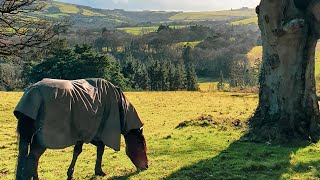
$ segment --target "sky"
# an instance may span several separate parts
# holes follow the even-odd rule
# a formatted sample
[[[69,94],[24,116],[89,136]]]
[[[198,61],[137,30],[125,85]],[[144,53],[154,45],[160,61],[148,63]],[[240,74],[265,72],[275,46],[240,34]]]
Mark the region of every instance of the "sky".
[[[97,8],[104,9],[121,9],[138,11],[145,10],[152,10],[173,11],[211,11],[224,10],[228,10],[232,8],[234,9],[244,7],[250,7],[252,8],[257,6],[260,0],[59,0],[57,1],[70,3],[75,4],[79,4]]]

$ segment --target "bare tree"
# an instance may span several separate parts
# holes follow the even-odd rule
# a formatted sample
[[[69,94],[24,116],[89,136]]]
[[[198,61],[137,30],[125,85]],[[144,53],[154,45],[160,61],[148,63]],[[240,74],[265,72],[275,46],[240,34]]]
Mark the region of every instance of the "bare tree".
[[[263,59],[260,77],[260,83],[259,104],[254,117],[251,122],[251,131],[253,136],[259,140],[285,142],[293,140],[310,140],[314,141],[318,140],[320,130],[319,111],[319,107],[317,99],[315,83],[315,47],[320,36],[319,32],[320,20],[320,0],[261,0],[260,4],[256,9],[262,34],[263,48]]]
[[[50,44],[50,40],[54,38],[60,31],[64,30],[65,23],[54,23],[48,19],[43,19],[37,18],[30,13],[42,10],[45,5],[45,0],[0,0],[0,56],[4,57],[13,56],[17,56],[21,57],[22,55],[31,53],[43,48]]]

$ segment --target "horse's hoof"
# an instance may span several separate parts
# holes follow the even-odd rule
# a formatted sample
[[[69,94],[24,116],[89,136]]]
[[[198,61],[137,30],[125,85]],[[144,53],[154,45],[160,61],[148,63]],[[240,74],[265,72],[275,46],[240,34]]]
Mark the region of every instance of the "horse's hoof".
[[[72,176],[68,176],[67,180],[72,180],[73,179]]]
[[[95,174],[97,176],[106,176],[106,172],[105,174],[103,171],[96,171]]]

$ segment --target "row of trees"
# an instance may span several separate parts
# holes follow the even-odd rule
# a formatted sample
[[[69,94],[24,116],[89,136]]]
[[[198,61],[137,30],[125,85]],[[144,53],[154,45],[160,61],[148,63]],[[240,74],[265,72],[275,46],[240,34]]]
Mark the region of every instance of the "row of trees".
[[[34,83],[46,77],[48,78],[67,79],[76,79],[94,77],[98,77],[106,79],[112,82],[112,83],[125,89],[134,90],[172,91],[175,90],[198,90],[197,82],[197,78],[194,66],[190,64],[185,65],[183,61],[176,64],[171,63],[170,61],[150,60],[148,64],[144,64],[131,56],[127,57],[123,65],[110,54],[103,55],[96,52],[88,45],[77,45],[73,48],[69,48],[64,41],[58,41],[50,53],[51,55],[40,60],[40,63],[31,63],[25,68],[24,72],[26,77],[25,82]]]
[[[122,70],[125,77],[128,81],[128,86],[133,89],[152,90],[171,91],[182,90],[186,90],[193,91],[198,90],[198,85],[196,72],[193,64],[187,64],[186,66],[184,62],[171,63],[173,62],[165,60],[162,61],[158,60],[150,59],[148,64],[146,65],[137,60],[133,56],[129,56],[126,60],[125,64]]]

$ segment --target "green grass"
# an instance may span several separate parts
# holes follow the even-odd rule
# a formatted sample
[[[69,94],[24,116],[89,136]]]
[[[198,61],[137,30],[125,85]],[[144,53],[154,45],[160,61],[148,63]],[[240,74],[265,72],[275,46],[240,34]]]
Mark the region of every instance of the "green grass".
[[[70,14],[74,14],[79,13],[80,9],[75,6],[74,5],[60,2],[54,2],[53,5],[59,8],[62,14],[63,13]]]
[[[82,9],[82,13],[81,14],[85,16],[106,16],[100,13],[94,12],[86,9]]]
[[[135,173],[135,168],[125,154],[123,141],[121,151],[117,152],[107,149],[103,158],[103,168],[107,174],[107,179],[243,179],[320,179],[320,172],[320,143],[304,147],[293,147],[277,146],[247,142],[243,136],[246,131],[245,122],[253,113],[257,105],[258,100],[256,94],[229,93],[213,92],[215,93],[193,92],[127,92],[127,96],[134,105],[145,123],[144,133],[147,141],[150,166],[149,170],[139,173]],[[12,93],[0,92],[0,179],[13,179],[16,163],[17,154],[16,135],[16,121],[12,114],[13,109],[23,93]],[[39,174],[41,179],[66,179],[66,171],[72,157],[72,147],[61,150],[47,150],[40,159]],[[75,179],[106,179],[94,177],[95,147],[91,145],[85,145],[76,165],[74,175]],[[198,117],[208,117],[204,114],[211,115],[215,124]],[[175,127],[186,122],[191,122],[180,128]],[[242,125],[236,126],[231,122],[239,121]]]
[[[184,21],[203,20],[224,20],[229,19],[232,17],[252,17],[256,16],[256,12],[255,14],[254,10],[251,9],[249,10],[244,11],[236,10],[223,11],[203,12],[182,12],[175,15],[169,18],[172,21]]]
[[[118,28],[118,30],[121,30],[133,35],[138,35],[147,34],[152,32],[156,32],[159,27],[157,26],[152,26],[148,27],[130,27]],[[188,27],[189,26],[169,26],[172,28],[176,28],[176,29]]]
[[[245,25],[253,23],[257,24],[258,22],[258,18],[257,17],[254,17],[245,19],[237,21],[236,21],[229,23],[232,25]]]
[[[67,17],[70,15],[62,13],[61,13],[58,13],[54,14],[43,14],[48,17],[55,18]]]
[[[173,45],[176,47],[183,47],[187,45],[193,47],[197,46],[198,44],[202,42],[203,41],[195,41],[193,42],[180,42]]]

